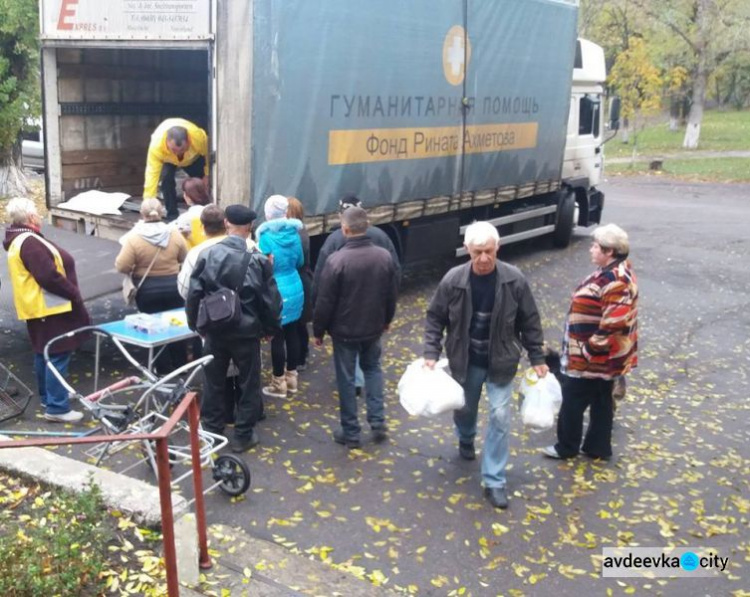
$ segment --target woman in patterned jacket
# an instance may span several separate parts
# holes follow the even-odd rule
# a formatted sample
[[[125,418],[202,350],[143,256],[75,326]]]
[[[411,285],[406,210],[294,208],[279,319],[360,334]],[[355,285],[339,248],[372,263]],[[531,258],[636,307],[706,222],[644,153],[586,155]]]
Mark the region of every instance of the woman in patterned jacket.
[[[612,454],[611,439],[613,415],[612,389],[615,378],[624,375],[637,365],[637,314],[638,292],[637,280],[629,260],[629,242],[627,234],[618,226],[611,224],[595,229],[590,250],[591,260],[597,267],[574,291],[565,327],[561,365],[563,400],[557,427],[557,443],[542,450],[546,456],[559,459],[571,458],[578,455],[579,449],[588,456],[608,460]],[[590,407],[590,422],[582,447],[583,414]]]

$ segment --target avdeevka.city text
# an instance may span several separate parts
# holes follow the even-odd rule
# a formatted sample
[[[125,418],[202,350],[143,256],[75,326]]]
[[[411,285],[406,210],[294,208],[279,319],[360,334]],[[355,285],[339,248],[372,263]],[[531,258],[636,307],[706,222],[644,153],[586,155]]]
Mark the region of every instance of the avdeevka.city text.
[[[625,556],[608,556],[603,559],[603,566],[606,568],[617,568],[621,567],[632,568],[681,568],[680,557],[663,554],[659,557],[649,556],[634,556],[632,553]],[[701,568],[718,568],[723,572],[728,564],[729,557],[723,558],[712,552],[706,556],[700,557],[699,562]]]

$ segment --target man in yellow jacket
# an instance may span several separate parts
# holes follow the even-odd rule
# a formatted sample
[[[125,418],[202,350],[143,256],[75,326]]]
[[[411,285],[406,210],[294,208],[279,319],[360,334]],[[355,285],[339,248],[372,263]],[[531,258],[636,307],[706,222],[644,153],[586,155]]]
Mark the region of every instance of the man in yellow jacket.
[[[175,175],[178,168],[182,169],[191,177],[203,178],[204,184],[208,184],[209,163],[208,158],[208,137],[205,131],[190,121],[179,118],[171,118],[162,122],[152,134],[148,152],[143,195],[144,199],[155,198],[160,184],[167,213],[166,220],[175,220],[178,216]]]

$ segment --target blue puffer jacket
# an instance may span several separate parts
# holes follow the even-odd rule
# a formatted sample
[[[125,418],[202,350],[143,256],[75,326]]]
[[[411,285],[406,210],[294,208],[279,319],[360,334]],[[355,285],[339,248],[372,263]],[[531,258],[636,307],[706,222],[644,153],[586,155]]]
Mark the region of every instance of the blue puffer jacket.
[[[260,251],[266,255],[273,255],[273,266],[274,274],[283,303],[282,310],[282,326],[300,319],[304,303],[304,292],[298,269],[304,265],[304,259],[302,246],[298,232],[303,226],[302,222],[296,219],[277,219],[264,222],[257,230],[256,235]]]

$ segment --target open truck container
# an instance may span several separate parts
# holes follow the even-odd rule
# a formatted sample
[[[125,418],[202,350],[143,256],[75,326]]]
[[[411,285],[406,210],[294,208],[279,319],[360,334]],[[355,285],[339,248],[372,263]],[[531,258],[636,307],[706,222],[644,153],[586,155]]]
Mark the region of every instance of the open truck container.
[[[464,226],[478,218],[495,222],[506,242],[552,233],[558,245],[568,244],[577,203],[578,224],[599,222],[604,197],[595,187],[602,172],[600,99],[605,68],[595,45],[576,42],[577,1],[549,0],[206,0],[41,0],[42,58],[48,201],[55,224],[117,239],[138,216],[87,216],[54,207],[87,188],[127,192],[138,198],[142,193],[147,148],[152,130],[166,117],[185,117],[207,130],[211,139],[211,188],[219,204],[247,203],[260,213],[266,196],[276,193],[300,197],[314,244],[338,224],[337,201],[346,194],[357,194],[369,211],[371,222],[384,228],[405,260],[415,261],[457,251]],[[572,85],[574,68],[590,87],[577,100]],[[602,64],[593,80],[584,67],[589,53]],[[581,150],[580,137],[590,137]]]

